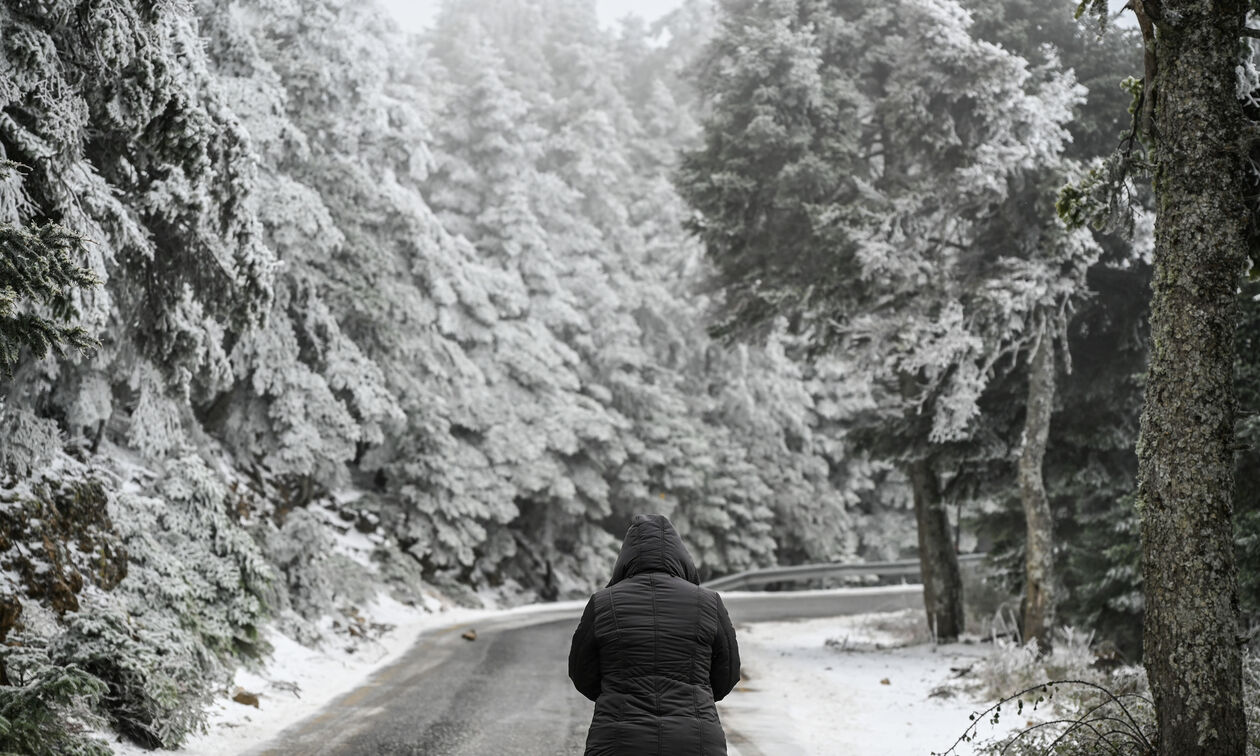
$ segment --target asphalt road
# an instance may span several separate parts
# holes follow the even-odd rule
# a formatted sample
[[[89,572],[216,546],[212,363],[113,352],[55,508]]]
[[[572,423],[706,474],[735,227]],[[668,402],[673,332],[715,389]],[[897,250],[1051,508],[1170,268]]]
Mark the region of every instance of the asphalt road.
[[[574,690],[567,676],[567,649],[579,615],[572,610],[511,616],[482,622],[456,624],[423,634],[398,661],[374,674],[365,685],[337,699],[315,715],[294,725],[253,753],[263,756],[569,756],[581,753],[593,705]],[[812,618],[922,607],[921,593],[898,587],[852,594],[795,593],[723,594],[734,623]],[[729,733],[731,743],[748,752],[757,749],[738,733]],[[470,642],[460,636],[467,630],[476,629],[477,639]]]

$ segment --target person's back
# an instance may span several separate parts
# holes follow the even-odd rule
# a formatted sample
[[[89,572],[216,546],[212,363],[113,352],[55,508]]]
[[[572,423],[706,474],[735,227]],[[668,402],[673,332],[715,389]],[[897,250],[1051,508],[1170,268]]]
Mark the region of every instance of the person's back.
[[[726,754],[725,738],[713,703],[727,695],[739,679],[739,660],[734,631],[719,595],[699,586],[697,570],[671,523],[661,515],[637,515],[631,524],[608,587],[596,593],[589,602],[574,637],[569,660],[569,674],[578,690],[597,703],[586,744],[586,756],[717,756]]]

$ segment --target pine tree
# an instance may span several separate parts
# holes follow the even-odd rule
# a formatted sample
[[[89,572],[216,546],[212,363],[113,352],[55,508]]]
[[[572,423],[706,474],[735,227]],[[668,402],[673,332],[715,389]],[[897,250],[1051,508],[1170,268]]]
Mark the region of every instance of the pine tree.
[[[1235,335],[1239,320],[1238,287],[1257,228],[1253,140],[1242,138],[1253,128],[1255,80],[1251,46],[1244,43],[1247,4],[1137,3],[1132,6],[1145,42],[1144,76],[1130,84],[1137,96],[1132,133],[1113,157],[1079,186],[1066,189],[1060,203],[1066,217],[1105,220],[1123,206],[1132,169],[1151,169],[1156,206],[1154,263],[1150,317],[1151,346],[1139,440],[1137,506],[1140,514],[1144,610],[1143,655],[1155,700],[1160,753],[1243,753],[1246,738],[1238,641],[1238,589],[1233,520],[1235,429],[1237,411]],[[1079,6],[1105,19],[1105,4],[1090,1]]]
[[[1249,246],[1244,155],[1217,145],[1235,143],[1247,127],[1236,93],[1239,42],[1247,7],[1245,3],[1170,2],[1137,6],[1143,17],[1158,26],[1153,45],[1158,65],[1145,86],[1145,97],[1153,100],[1154,118],[1146,134],[1154,148],[1156,204],[1155,261],[1151,307],[1151,351],[1139,444],[1138,506],[1141,514],[1145,609],[1144,659],[1156,703],[1161,754],[1243,754],[1246,737],[1242,700],[1232,513],[1234,426],[1238,407],[1234,384],[1234,332],[1238,319],[1237,290]]]
[[[635,71],[637,62],[618,57],[646,46],[625,36],[616,43],[599,30],[589,9],[569,3],[498,4],[467,2],[447,6],[433,36],[433,49],[460,85],[450,97],[451,109],[440,121],[437,168],[428,197],[450,228],[459,228],[488,260],[509,258],[532,290],[529,314],[546,319],[548,331],[575,354],[574,370],[586,393],[616,419],[614,440],[592,448],[592,469],[584,471],[565,461],[574,480],[604,479],[612,515],[596,501],[587,504],[585,515],[617,531],[633,512],[651,508],[671,514],[684,536],[706,554],[705,574],[773,561],[777,548],[769,536],[778,518],[784,539],[806,538],[794,530],[808,519],[782,518],[764,503],[770,490],[783,491],[783,501],[810,501],[846,534],[831,548],[813,541],[812,553],[842,554],[853,545],[842,496],[831,496],[830,482],[798,472],[804,465],[819,469],[812,451],[787,448],[785,423],[765,408],[755,407],[751,417],[724,409],[748,404],[747,384],[727,373],[759,378],[777,374],[768,361],[724,355],[700,333],[708,305],[694,294],[702,262],[679,228],[686,211],[668,180],[677,143],[694,138],[694,122],[672,93],[686,91],[658,77],[675,77],[682,61],[662,57]],[[531,513],[517,524],[525,528],[555,529],[544,516],[564,508],[523,498]],[[504,229],[516,229],[514,242],[503,237]]]
[[[1040,337],[1022,334],[1019,323],[1033,320],[1035,301],[1019,293],[1022,266],[995,256],[982,238],[988,224],[1027,174],[1057,161],[1067,137],[1062,125],[1080,94],[1069,77],[1052,69],[1032,73],[1024,60],[969,36],[967,15],[955,6],[904,3],[895,9],[780,3],[727,3],[723,30],[709,53],[700,79],[714,109],[705,125],[706,147],[686,158],[679,186],[700,215],[693,226],[719,270],[728,309],[717,333],[737,337],[754,333],[779,315],[804,319],[823,346],[841,343],[868,356],[860,364],[879,374],[882,390],[902,403],[898,454],[914,492],[930,622],[941,638],[961,632],[961,589],[942,497],[940,446],[972,437],[981,395],[1003,352]]]
[[[1072,254],[1063,255],[1064,233],[1053,230],[1058,226],[1045,196],[1077,170],[1076,164],[1092,165],[1111,152],[1127,121],[1112,94],[1137,58],[1137,35],[1113,29],[1103,36],[1054,8],[1018,0],[999,3],[966,3],[976,20],[972,31],[979,37],[993,41],[1042,66],[1056,60],[1071,68],[1089,91],[1068,125],[1074,139],[1064,149],[1065,164],[1044,173],[1029,193],[1007,211],[1010,226],[994,239],[1001,245],[1011,238],[1042,247],[1047,282],[1055,281],[1055,259],[1073,260]],[[1075,471],[1067,470],[1067,479],[1057,478],[1029,451],[1039,446],[1026,444],[1018,464],[1025,535],[1017,548],[1024,556],[1023,575],[1016,582],[1026,594],[1023,628],[1026,637],[1036,637],[1045,644],[1057,604],[1062,600],[1069,615],[1079,616],[1073,603],[1079,592],[1057,592],[1065,565],[1053,555],[1076,547],[1052,536],[1059,520],[1072,520],[1072,511],[1083,499],[1070,478]],[[1132,271],[1144,250],[1125,239],[1096,232],[1085,258],[1065,267],[1052,296],[1047,297],[1037,319],[1042,324],[1055,324],[1050,333],[1065,368],[1075,364],[1071,321],[1085,324],[1089,318],[1106,317],[1107,303],[1099,304],[1088,285],[1087,272],[1095,262]],[[1033,407],[1044,409],[1038,424],[1049,432],[1044,449],[1052,452],[1065,436],[1080,450],[1080,438],[1102,427],[1075,428],[1076,412],[1049,413],[1056,404],[1070,408],[1070,402],[1055,402],[1053,389],[1046,400],[1037,401],[1031,392],[1036,385],[1052,389],[1056,382],[1067,392],[1075,389],[1071,370],[1043,371],[1041,380],[1034,381],[1037,371],[1029,370],[1026,434],[1033,429]],[[1114,362],[1114,367],[1122,377],[1140,369],[1136,363]],[[1080,464],[1106,471],[1087,457]],[[1029,237],[1028,229],[1040,229],[1041,239]],[[1103,440],[1098,453],[1105,454],[1111,443]],[[1116,494],[1112,506],[1118,505],[1122,494]],[[1029,368],[1039,363],[1030,357]],[[1073,530],[1073,522],[1061,525]],[[1072,495],[1060,494],[1066,487]]]
[[[261,243],[257,219],[249,209],[256,176],[248,140],[210,73],[193,18],[184,7],[115,4],[0,8],[0,38],[4,39],[5,83],[0,89],[0,160],[25,166],[7,177],[0,195],[5,221],[19,225],[55,223],[90,240],[78,264],[104,282],[97,294],[82,300],[81,326],[93,337],[108,329],[111,337],[92,367],[65,365],[56,404],[69,408],[89,402],[111,416],[119,409],[109,388],[126,395],[138,375],[158,376],[146,389],[161,402],[179,403],[217,391],[230,381],[225,345],[259,318],[271,298],[272,253]],[[31,375],[23,390],[47,397],[53,386]],[[132,422],[131,435],[142,438],[149,430],[144,423]],[[164,439],[155,439],[151,447],[169,446]],[[75,436],[85,429],[67,428]]]

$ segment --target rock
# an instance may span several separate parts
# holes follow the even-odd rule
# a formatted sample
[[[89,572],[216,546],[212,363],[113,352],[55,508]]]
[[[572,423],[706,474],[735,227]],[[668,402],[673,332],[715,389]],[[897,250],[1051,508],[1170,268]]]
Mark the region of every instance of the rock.
[[[347,619],[347,631],[350,636],[357,638],[364,638],[368,636],[367,630],[368,626],[367,620],[362,616],[356,608],[351,607],[342,610],[342,615]],[[333,626],[337,626],[335,622]]]
[[[365,510],[359,510],[356,515],[354,526],[357,531],[364,534],[370,534],[376,532],[380,519],[376,514]]]
[[[232,700],[240,704],[260,708],[259,699],[259,695],[238,689]]]

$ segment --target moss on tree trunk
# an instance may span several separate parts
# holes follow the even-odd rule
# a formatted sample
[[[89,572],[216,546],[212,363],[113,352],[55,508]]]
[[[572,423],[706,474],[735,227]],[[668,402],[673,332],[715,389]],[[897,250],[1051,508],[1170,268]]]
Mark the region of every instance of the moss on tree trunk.
[[[1158,206],[1151,320],[1152,345],[1138,453],[1145,607],[1144,657],[1155,700],[1159,726],[1159,752],[1164,756],[1243,756],[1245,749],[1237,611],[1237,579],[1232,540],[1232,465],[1236,401],[1233,384],[1234,330],[1238,314],[1237,291],[1244,262],[1246,220],[1241,152],[1242,114],[1235,95],[1235,71],[1245,4],[1236,0],[1167,0],[1156,20],[1158,81],[1153,140],[1156,164],[1155,187]]]

